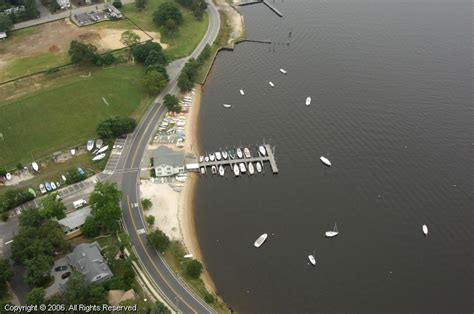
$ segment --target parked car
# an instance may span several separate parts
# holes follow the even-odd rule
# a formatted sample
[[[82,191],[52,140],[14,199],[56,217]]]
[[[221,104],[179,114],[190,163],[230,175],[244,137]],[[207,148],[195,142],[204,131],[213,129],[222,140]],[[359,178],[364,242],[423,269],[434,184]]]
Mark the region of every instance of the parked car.
[[[86,205],[87,203],[87,201],[83,199],[79,199],[79,200],[73,202],[73,205],[75,209],[78,209]]]
[[[68,266],[64,265],[59,266],[55,267],[54,271],[55,270],[57,272],[59,272],[64,271],[68,269]]]
[[[63,273],[61,276],[62,279],[65,279],[69,277],[72,273],[68,271],[68,272]]]

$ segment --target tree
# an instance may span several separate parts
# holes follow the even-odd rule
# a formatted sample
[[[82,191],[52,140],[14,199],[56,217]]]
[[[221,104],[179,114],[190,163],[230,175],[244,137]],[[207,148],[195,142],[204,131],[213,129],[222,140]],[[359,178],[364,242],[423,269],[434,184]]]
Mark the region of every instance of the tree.
[[[31,19],[39,17],[40,14],[35,0],[25,0],[24,4],[25,6],[25,10],[22,14],[23,17],[27,19]]]
[[[18,162],[16,166],[17,170],[23,170],[23,164],[20,162]]]
[[[173,34],[178,30],[178,26],[177,22],[173,19],[169,19],[164,22],[165,31],[168,35],[172,35]]]
[[[156,71],[148,71],[150,72],[146,73],[142,81],[143,86],[146,92],[151,95],[155,95],[160,93],[162,89],[166,86],[167,82],[166,78],[160,72]]]
[[[145,219],[147,223],[150,227],[154,225],[155,221],[155,216],[151,215],[147,215]]]
[[[129,47],[133,46],[139,43],[140,41],[140,36],[135,33],[134,31],[128,30],[121,34],[121,38],[120,40],[123,45]]]
[[[193,58],[190,58],[188,62],[185,65],[183,69],[178,78],[178,86],[181,90],[182,91],[189,91],[193,88],[194,84],[195,77],[197,76],[201,63]]]
[[[84,224],[82,225],[81,230],[82,234],[86,237],[91,238],[98,236],[100,233],[100,228],[97,222],[94,217],[90,216],[89,215],[86,219]]]
[[[146,0],[135,0],[135,4],[137,8],[141,10],[145,8],[146,4]]]
[[[66,216],[65,213],[66,207],[60,199],[59,200],[56,193],[52,193],[43,198],[41,202],[42,203],[42,207],[39,212],[42,216],[49,219],[54,217],[58,219],[62,219]]]
[[[0,167],[0,176],[5,176],[7,173],[8,172],[5,167]],[[2,17],[0,14],[0,18]]]
[[[162,55],[160,59],[160,63],[162,64],[166,64],[166,59],[162,52],[162,47],[158,43],[151,41],[144,42],[146,43],[133,45],[131,49],[131,50],[134,57],[136,61],[140,63],[144,63],[151,51],[156,51]]]
[[[209,44],[207,44],[203,49],[201,53],[198,58],[198,62],[201,64],[203,64],[210,56],[211,48]]]
[[[144,210],[147,210],[151,208],[152,206],[152,201],[150,199],[146,198],[145,198],[141,200],[141,204]]]
[[[121,1],[119,0],[114,0],[112,4],[115,8],[119,9],[123,7],[121,6],[123,6]]]
[[[13,274],[11,267],[7,259],[0,259],[0,290],[1,292],[4,288],[7,282],[12,278]]]
[[[47,256],[42,254],[40,254],[27,261],[25,265],[26,267],[26,283],[32,286],[41,286],[48,282],[50,275],[51,268],[53,264],[53,260],[51,256]]]
[[[151,246],[157,250],[162,253],[169,247],[170,243],[170,241],[168,237],[162,231],[157,229],[150,233],[148,233],[147,238],[148,242]]]
[[[108,182],[100,182],[96,184],[94,191],[91,195],[89,201],[91,209],[91,214],[96,221],[101,231],[105,233],[109,233],[118,229],[118,221],[120,220],[122,212],[119,204],[122,194],[117,188],[116,183]]]
[[[181,91],[186,92],[192,90],[192,89],[194,86],[194,82],[189,79],[189,78],[184,71],[182,71],[178,78],[178,82],[177,84]]]
[[[104,55],[96,54],[95,60],[93,62],[94,64],[98,66],[105,65],[111,65],[116,62],[116,58],[110,51],[103,54]]]
[[[45,218],[40,214],[38,210],[34,209],[26,209],[22,211],[20,216],[19,217],[19,222],[20,226],[24,227],[28,226],[31,227],[35,227],[39,226],[44,222]]]
[[[179,113],[181,112],[181,106],[177,97],[173,95],[167,94],[164,98],[164,104],[168,110],[169,111]]]
[[[145,72],[146,73],[147,73],[154,70],[160,72],[165,77],[167,81],[169,81],[169,77],[167,73],[166,69],[162,64],[156,63],[151,65],[150,65],[146,67]]]
[[[182,14],[180,10],[174,3],[170,2],[166,2],[162,4],[158,7],[158,8],[153,14],[153,22],[158,26],[164,26],[167,20],[174,20],[177,26],[178,25],[182,24],[183,20],[183,18]]]
[[[9,16],[5,15],[0,15],[0,32],[9,32],[13,26],[13,23]]]
[[[147,67],[156,64],[163,64],[165,61],[164,55],[162,53],[155,50],[151,50],[153,51],[150,51],[144,62],[144,66]]]
[[[66,283],[64,292],[63,293],[61,303],[69,305],[72,304],[94,304],[98,305],[107,304],[106,290],[102,285],[92,284],[88,285],[84,279],[83,275],[77,272],[73,272],[73,273]]]
[[[171,312],[162,302],[158,301],[156,301],[151,308],[149,314],[171,314]]]
[[[70,42],[70,47],[68,52],[71,57],[71,62],[77,64],[94,63],[97,58],[97,47],[91,44],[85,44],[74,40]]]
[[[127,117],[113,117],[105,120],[100,123],[99,124],[96,129],[96,133],[101,137],[108,139],[111,139],[129,133],[133,132],[136,126],[136,122],[134,119]]]
[[[26,299],[26,304],[29,305],[38,305],[45,304],[45,289],[43,288],[38,287],[34,288],[27,294]]]
[[[209,304],[214,303],[215,298],[214,297],[212,294],[208,293],[206,293],[204,297],[205,302]]]
[[[193,259],[186,265],[186,274],[192,278],[197,279],[201,274],[203,270],[203,268],[202,264],[198,261]]]

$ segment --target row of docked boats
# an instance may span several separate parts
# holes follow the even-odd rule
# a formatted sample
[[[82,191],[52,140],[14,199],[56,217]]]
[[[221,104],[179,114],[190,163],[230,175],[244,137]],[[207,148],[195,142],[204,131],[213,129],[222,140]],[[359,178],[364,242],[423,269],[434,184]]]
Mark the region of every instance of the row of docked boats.
[[[263,173],[263,164],[260,160],[255,162],[247,162],[249,163],[242,162],[231,164],[230,163],[230,167],[236,177],[248,172],[249,175],[253,175],[257,173]],[[213,165],[209,168],[211,168],[211,174],[218,174],[223,177],[226,172],[226,167],[223,165]],[[200,170],[201,174],[206,174],[206,167],[201,165]]]

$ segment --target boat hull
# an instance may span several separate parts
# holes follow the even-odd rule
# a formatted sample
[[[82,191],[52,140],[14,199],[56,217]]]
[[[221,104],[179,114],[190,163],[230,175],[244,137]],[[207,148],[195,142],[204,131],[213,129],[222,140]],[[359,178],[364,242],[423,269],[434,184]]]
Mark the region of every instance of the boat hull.
[[[268,237],[268,234],[265,233],[263,234],[258,238],[257,239],[254,243],[254,246],[257,248],[261,247],[264,244]]]

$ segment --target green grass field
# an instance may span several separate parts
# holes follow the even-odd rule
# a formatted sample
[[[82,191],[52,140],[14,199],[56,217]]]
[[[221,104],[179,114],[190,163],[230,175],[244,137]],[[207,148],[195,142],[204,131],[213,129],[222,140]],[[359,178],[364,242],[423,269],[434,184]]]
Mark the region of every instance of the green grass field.
[[[38,72],[43,71],[48,69],[66,64],[70,62],[69,57],[67,53],[46,53],[29,57],[25,57],[16,59],[6,67],[5,71],[1,74],[0,79],[1,81],[5,81],[11,79],[16,78]]]
[[[79,74],[60,80],[57,84],[12,101],[0,101],[0,165],[10,168],[15,166],[19,162],[28,163],[32,158],[39,159],[53,153],[81,143],[85,143],[87,139],[94,136],[96,125],[102,120],[113,115],[138,117],[147,103],[148,98],[141,89],[141,79],[143,75],[143,68],[139,66],[125,65],[120,65],[110,68],[93,70],[90,77],[80,77]],[[105,104],[102,97],[110,104]]]

